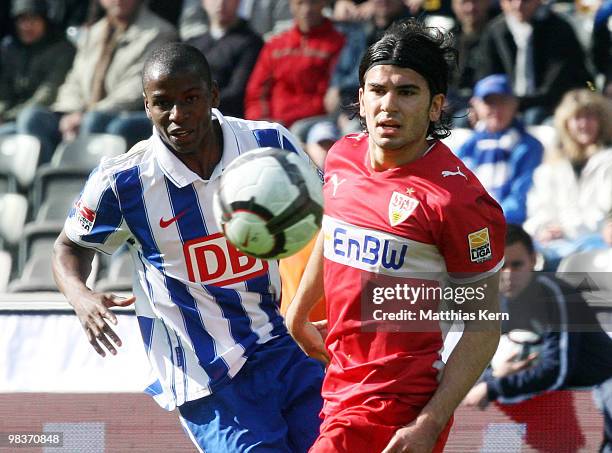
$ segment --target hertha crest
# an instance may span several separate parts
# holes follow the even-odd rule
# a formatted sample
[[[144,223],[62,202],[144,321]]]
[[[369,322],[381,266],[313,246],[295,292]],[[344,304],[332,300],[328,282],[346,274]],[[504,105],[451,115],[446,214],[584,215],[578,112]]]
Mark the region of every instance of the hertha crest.
[[[415,199],[398,192],[394,191],[390,200],[388,209],[390,225],[395,226],[406,220],[412,213],[418,205],[419,201]]]

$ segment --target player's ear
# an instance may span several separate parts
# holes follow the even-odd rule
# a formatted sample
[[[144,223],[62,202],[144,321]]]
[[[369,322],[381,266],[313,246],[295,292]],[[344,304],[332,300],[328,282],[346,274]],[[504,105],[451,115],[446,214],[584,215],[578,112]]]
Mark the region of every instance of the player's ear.
[[[143,94],[143,99],[145,111],[148,118],[151,120],[151,114],[150,112],[148,100],[146,95],[144,91],[143,90],[142,96]]]
[[[431,122],[437,122],[440,118],[445,101],[445,97],[442,93],[438,93],[432,97],[431,103],[430,107],[429,118]]]
[[[365,111],[363,99],[364,91],[363,87],[360,87],[358,92],[359,100],[359,115],[364,118],[365,118],[366,114]]]
[[[217,82],[213,80],[211,86],[211,107],[216,108],[218,108],[220,103],[220,94]]]

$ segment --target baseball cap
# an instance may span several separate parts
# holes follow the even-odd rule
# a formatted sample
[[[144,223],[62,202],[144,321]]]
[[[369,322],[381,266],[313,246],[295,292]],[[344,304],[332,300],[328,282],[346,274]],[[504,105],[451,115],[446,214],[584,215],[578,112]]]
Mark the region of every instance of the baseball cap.
[[[315,123],[310,129],[308,133],[306,142],[310,144],[319,143],[327,140],[331,141],[335,141],[339,139],[340,133],[337,127],[333,122],[329,121],[320,121],[322,122]]]
[[[14,18],[23,14],[29,14],[38,15],[43,17],[47,17],[47,5],[46,0],[13,0],[11,14]]]
[[[478,81],[475,86],[473,93],[475,97],[483,99],[487,96],[495,94],[513,96],[512,89],[509,82],[508,76],[504,74],[493,74]]]

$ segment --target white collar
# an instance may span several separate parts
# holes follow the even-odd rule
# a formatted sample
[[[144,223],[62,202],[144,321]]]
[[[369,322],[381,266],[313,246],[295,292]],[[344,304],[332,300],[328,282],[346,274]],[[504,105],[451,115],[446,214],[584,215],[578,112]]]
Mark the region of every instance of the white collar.
[[[235,134],[232,128],[221,113],[216,109],[212,109],[212,115],[219,121],[223,134],[223,147],[221,160],[214,169],[209,180],[204,180],[198,175],[187,167],[183,162],[170,151],[159,135],[159,133],[154,126],[153,130],[152,140],[155,156],[163,172],[174,185],[180,188],[184,187],[198,181],[202,181],[207,182],[220,177],[226,166],[238,156],[240,152]]]

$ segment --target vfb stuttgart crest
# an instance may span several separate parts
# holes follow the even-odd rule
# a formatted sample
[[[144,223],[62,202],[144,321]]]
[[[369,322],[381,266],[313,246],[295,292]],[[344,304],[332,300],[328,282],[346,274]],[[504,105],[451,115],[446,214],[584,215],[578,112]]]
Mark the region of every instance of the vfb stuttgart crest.
[[[389,204],[388,210],[390,225],[395,226],[403,222],[409,217],[419,204],[419,201],[401,193],[394,191],[392,194]]]

